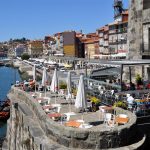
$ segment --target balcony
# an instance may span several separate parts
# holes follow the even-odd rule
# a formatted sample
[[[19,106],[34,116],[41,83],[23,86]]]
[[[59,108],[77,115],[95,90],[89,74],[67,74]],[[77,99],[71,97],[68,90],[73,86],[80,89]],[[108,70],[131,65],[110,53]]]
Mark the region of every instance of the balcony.
[[[117,32],[116,28],[115,30],[109,30],[109,34],[116,34]]]
[[[104,35],[104,39],[108,39],[108,35]]]
[[[99,36],[101,38],[105,35],[102,33],[100,33]]]
[[[102,41],[100,41],[99,44],[101,46],[103,46],[104,42]]]
[[[106,47],[108,47],[109,46],[108,42],[104,42],[103,46]]]

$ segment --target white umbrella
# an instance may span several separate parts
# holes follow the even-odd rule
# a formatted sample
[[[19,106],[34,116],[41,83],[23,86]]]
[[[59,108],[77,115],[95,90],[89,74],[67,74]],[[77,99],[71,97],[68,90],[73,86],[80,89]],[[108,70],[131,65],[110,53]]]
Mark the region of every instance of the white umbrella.
[[[36,65],[34,65],[33,68],[33,79],[35,82],[36,78]]]
[[[78,89],[76,98],[75,103],[75,107],[78,108],[82,108],[82,110],[86,110],[87,106],[86,96],[85,91],[84,82],[84,78],[82,74],[80,77]]]
[[[44,66],[43,70],[42,81],[42,86],[46,86],[47,84],[48,79],[47,74],[46,68]]]
[[[71,74],[69,70],[67,78],[67,93],[68,95],[67,96],[68,100],[72,98],[71,93],[72,95],[71,90]],[[69,110],[71,113],[71,107],[70,102],[68,102],[69,106]]]
[[[50,89],[52,92],[56,93],[58,90],[58,81],[57,70],[56,67],[53,75],[51,84]],[[56,103],[56,95],[55,97],[55,105]]]
[[[44,86],[45,88],[45,97],[46,95],[46,88],[47,82],[48,80],[46,68],[44,66],[43,70],[42,81],[42,86]]]
[[[35,93],[36,91],[36,65],[34,65],[33,68],[33,79],[35,82]]]
[[[71,98],[71,74],[69,70],[67,80],[67,90],[68,98]]]
[[[58,90],[58,81],[57,70],[55,69],[52,79],[50,90],[53,92],[57,92]]]

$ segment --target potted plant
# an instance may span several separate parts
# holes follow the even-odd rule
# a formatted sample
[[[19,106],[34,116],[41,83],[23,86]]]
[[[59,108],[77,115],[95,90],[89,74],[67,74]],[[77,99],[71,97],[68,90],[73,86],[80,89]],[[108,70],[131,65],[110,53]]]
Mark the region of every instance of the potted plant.
[[[127,104],[125,102],[121,101],[116,101],[118,102],[115,102],[113,106],[115,107],[119,107],[125,109],[127,109]]]
[[[143,81],[142,83],[142,78],[139,73],[138,75],[137,73],[136,77],[136,81],[137,85],[142,85]]]
[[[94,96],[92,97],[91,98],[92,107],[92,111],[94,111],[94,112],[98,110],[99,109],[100,101],[101,103],[100,99],[99,99]]]
[[[75,88],[72,89],[72,94],[74,97],[75,98],[77,94],[77,89]]]
[[[67,88],[67,84],[64,82],[60,82],[59,86],[60,92],[61,94],[65,94],[65,92]]]

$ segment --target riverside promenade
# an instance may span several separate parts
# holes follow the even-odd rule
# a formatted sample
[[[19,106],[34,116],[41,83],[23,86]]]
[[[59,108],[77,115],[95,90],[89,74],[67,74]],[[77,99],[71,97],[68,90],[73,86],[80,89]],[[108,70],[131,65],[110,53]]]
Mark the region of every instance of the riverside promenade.
[[[119,108],[115,108],[116,115],[121,113],[125,114],[129,117],[129,121],[124,125],[116,125],[112,128],[105,125],[99,116],[99,112],[89,112],[84,114],[84,121],[90,123],[95,122],[92,127],[88,129],[68,127],[63,124],[48,117],[48,116],[43,110],[41,105],[37,102],[35,98],[33,98],[31,93],[26,93],[28,92],[23,91],[17,87],[12,87],[11,91],[9,92],[8,96],[11,100],[12,104],[11,110],[11,114],[10,118],[8,122],[7,139],[3,146],[3,149],[18,150],[23,149],[46,150],[50,150],[54,149],[59,150],[71,150],[78,149],[76,150],[85,149],[117,149],[137,149],[143,145],[146,137],[139,132],[136,123],[136,116],[130,112]],[[60,113],[64,113],[68,112],[68,105],[65,105],[63,98],[57,98],[57,103],[60,103],[62,106]],[[77,115],[73,116],[70,120],[80,119],[82,114],[76,112]],[[51,102],[49,103],[54,103],[55,99],[52,94],[48,93],[47,97],[50,97]],[[71,110],[75,111],[72,105]]]

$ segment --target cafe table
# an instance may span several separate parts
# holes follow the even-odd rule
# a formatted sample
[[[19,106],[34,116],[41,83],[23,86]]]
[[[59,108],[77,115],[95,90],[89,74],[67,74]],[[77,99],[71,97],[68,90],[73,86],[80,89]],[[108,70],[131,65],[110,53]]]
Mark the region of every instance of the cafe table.
[[[49,116],[47,117],[49,117],[54,120],[55,120],[55,121],[60,119],[62,115],[63,114],[57,113],[51,113],[47,115]]]
[[[82,123],[75,120],[71,120],[73,121],[69,121],[65,123],[65,126],[72,127],[79,128],[79,127]]]
[[[115,122],[118,124],[124,124],[128,123],[129,119],[127,116],[127,118],[123,118],[118,116],[116,117],[115,118]]]

